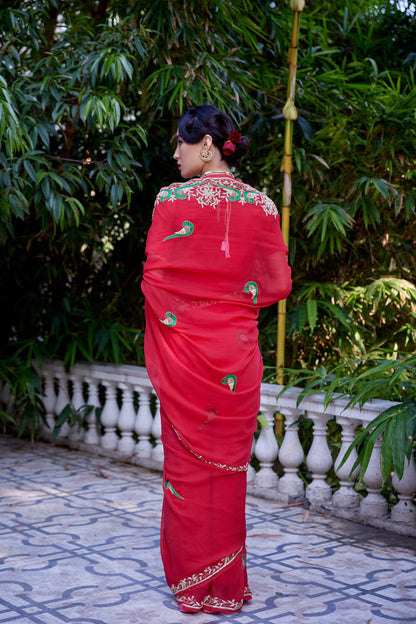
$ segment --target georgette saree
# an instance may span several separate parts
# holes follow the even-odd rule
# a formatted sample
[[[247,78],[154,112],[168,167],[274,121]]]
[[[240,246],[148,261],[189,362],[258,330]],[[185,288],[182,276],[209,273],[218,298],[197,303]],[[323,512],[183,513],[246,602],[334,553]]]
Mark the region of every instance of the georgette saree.
[[[281,234],[277,209],[267,196],[227,174],[210,173],[196,179],[162,188],[157,197],[152,224],[148,234],[142,287],[146,302],[145,358],[149,376],[160,401],[164,452],[164,496],[161,531],[161,552],[167,582],[183,611],[232,612],[240,609],[244,601],[251,598],[247,577],[245,540],[246,536],[245,512],[246,476],[260,401],[260,386],[263,369],[258,343],[257,321],[259,309],[287,297],[291,288],[290,269],[287,263],[287,250]]]

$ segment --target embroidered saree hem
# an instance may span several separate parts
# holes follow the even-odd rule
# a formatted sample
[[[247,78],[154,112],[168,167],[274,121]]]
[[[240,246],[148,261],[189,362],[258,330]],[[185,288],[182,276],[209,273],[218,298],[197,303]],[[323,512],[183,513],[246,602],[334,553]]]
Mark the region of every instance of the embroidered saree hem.
[[[181,611],[188,612],[202,611],[207,612],[232,612],[240,610],[244,602],[250,600],[252,596],[250,589],[246,584],[247,580],[245,568],[245,549],[242,549],[230,556],[225,558],[212,567],[208,567],[201,573],[185,579],[176,586],[170,588],[175,595]],[[241,580],[245,583],[240,586],[240,592],[235,592]]]
[[[241,609],[243,602],[251,597],[247,579],[245,539],[246,535],[245,516],[246,471],[230,471],[196,456],[188,447],[182,444],[181,437],[169,422],[163,409],[161,409],[162,435],[165,452],[164,485],[164,497],[161,532],[161,553],[167,581],[182,611],[231,612]]]
[[[238,601],[233,599],[231,600],[223,600],[219,598],[208,595],[200,602],[194,595],[190,596],[183,596],[177,597],[181,612],[193,612],[195,613],[201,611],[208,613],[233,613],[240,610],[245,602],[252,599],[252,595],[249,589],[245,588],[243,599]]]

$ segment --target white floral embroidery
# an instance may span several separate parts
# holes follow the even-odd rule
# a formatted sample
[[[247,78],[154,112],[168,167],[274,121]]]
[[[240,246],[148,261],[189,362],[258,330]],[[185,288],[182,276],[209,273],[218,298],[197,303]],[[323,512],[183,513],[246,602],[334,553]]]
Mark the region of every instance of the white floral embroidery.
[[[243,600],[239,601],[233,600],[225,600],[215,597],[208,595],[202,602],[198,601],[194,596],[187,597],[185,596],[177,598],[178,602],[182,603],[186,607],[197,610],[201,610],[204,606],[221,610],[234,611],[240,610],[243,604]]]
[[[197,201],[202,207],[206,206],[210,206],[215,209],[218,204],[221,200],[224,194],[222,189],[217,187],[213,184],[207,183],[200,187],[197,187],[196,196]]]
[[[166,189],[164,188],[160,190],[160,191],[157,198],[157,201],[163,201],[169,197],[170,196],[170,192]]]
[[[263,194],[261,196],[262,199],[261,204],[265,213],[269,215],[273,215],[275,218],[278,213],[277,209],[273,201],[267,196]]]
[[[177,585],[170,586],[170,589],[175,595],[203,582],[213,577],[234,561],[242,551],[243,547],[241,547],[238,551],[229,556],[225,557],[218,562],[211,566],[206,567],[202,572],[194,574],[181,580]]]
[[[170,201],[174,201],[176,199],[191,199],[192,195],[192,189],[185,186],[179,185],[175,190],[174,194],[170,197]]]
[[[256,199],[259,194],[254,191],[250,190],[249,190],[244,193],[245,200],[246,199],[249,203],[254,204]]]
[[[266,215],[270,215],[276,218],[278,211],[273,201],[263,193],[238,180],[221,177],[215,178],[211,177],[206,179],[194,179],[184,183],[175,183],[161,189],[158,193],[155,204],[167,201],[171,202],[177,199],[189,200],[194,197],[202,207],[208,206],[215,209],[221,200],[225,199],[242,204],[250,203],[259,205],[264,211]]]
[[[186,607],[197,610],[201,610],[202,608],[202,602],[196,600],[195,596],[180,596],[182,597],[177,597],[177,601],[180,603],[184,604]]]
[[[201,611],[204,606],[208,606],[208,607],[226,610],[238,610],[242,607],[244,600],[252,599],[252,595],[250,589],[246,587],[243,594],[243,600],[237,601],[234,599],[230,600],[226,600],[208,595],[201,601],[197,600],[195,596],[181,596],[177,597],[177,601],[189,608]]]

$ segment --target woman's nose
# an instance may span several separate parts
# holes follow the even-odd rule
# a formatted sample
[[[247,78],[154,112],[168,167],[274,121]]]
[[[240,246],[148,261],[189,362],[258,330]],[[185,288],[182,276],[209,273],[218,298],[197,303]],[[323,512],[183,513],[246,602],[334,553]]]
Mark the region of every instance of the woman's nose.
[[[176,148],[174,153],[173,156],[174,159],[178,160],[179,158],[178,148]]]

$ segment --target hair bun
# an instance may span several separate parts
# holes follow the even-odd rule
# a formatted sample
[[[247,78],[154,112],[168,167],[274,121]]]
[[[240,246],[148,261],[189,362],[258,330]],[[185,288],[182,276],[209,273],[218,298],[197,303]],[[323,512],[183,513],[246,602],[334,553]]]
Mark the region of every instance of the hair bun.
[[[231,119],[228,115],[212,105],[201,105],[203,106],[189,108],[179,120],[178,125],[179,135],[188,143],[193,144],[199,142],[205,134],[209,134],[212,138],[214,145],[219,149],[224,160],[231,166],[240,162],[248,150],[249,144],[249,139],[234,129],[234,125]]]

